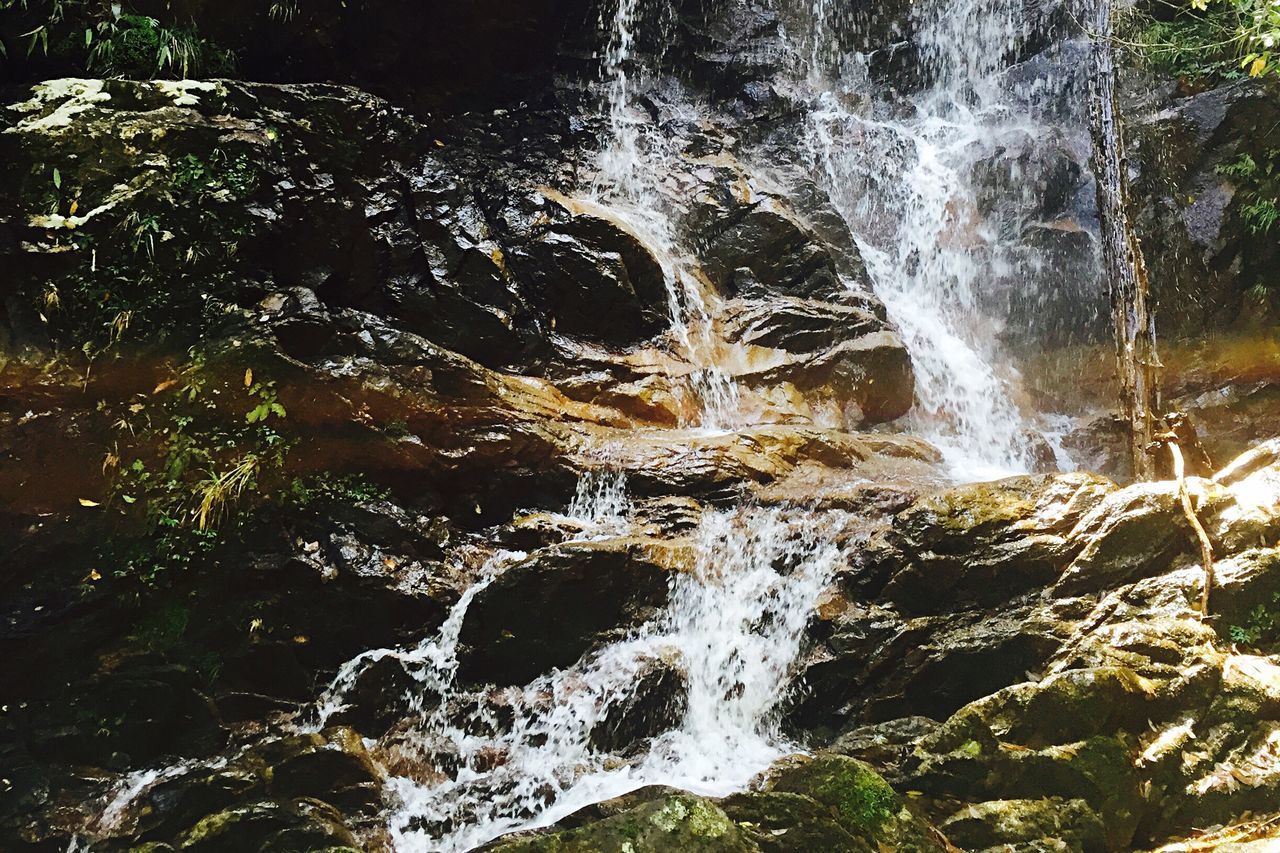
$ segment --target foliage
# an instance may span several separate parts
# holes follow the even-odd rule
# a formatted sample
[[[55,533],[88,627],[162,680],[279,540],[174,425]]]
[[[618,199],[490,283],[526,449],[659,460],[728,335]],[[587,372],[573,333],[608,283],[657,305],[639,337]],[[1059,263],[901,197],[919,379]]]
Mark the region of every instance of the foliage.
[[[121,3],[94,2],[90,0],[0,0],[0,11],[15,10],[31,15],[35,26],[22,34],[28,56],[57,56],[83,64],[84,70],[104,75],[148,78],[160,76],[176,77],[213,76],[229,73],[234,67],[234,55],[201,37],[193,23],[163,23],[157,19],[136,13]]]
[[[254,233],[243,215],[243,204],[257,188],[260,179],[256,162],[245,153],[218,147],[204,157],[189,152],[175,163],[164,191],[137,198],[115,227],[126,235],[123,241],[102,233],[105,219],[93,219],[91,227],[60,230],[54,238],[86,258],[78,270],[46,284],[37,306],[56,338],[83,348],[90,359],[128,336],[158,342],[171,335],[188,335],[217,319],[234,299],[237,287],[235,272],[240,242]],[[62,179],[53,190],[54,210],[74,217],[81,189]],[[132,250],[109,255],[105,247],[123,244]]]
[[[1228,638],[1235,643],[1251,647],[1272,646],[1280,640],[1280,591],[1273,594],[1270,606],[1260,604],[1250,612],[1243,625],[1230,625],[1227,629]]]
[[[1244,223],[1254,235],[1267,235],[1280,217],[1280,149],[1271,149],[1266,152],[1263,163],[1258,163],[1249,153],[1244,153],[1234,160],[1217,167],[1218,173],[1232,178],[1236,184],[1240,201],[1240,215]]]
[[[236,393],[235,383],[224,381],[197,355],[184,370],[182,382],[175,381],[146,401],[132,404],[116,424],[118,443],[103,465],[113,473],[108,506],[121,514],[121,533],[105,544],[99,556],[110,573],[155,585],[172,571],[190,568],[215,548],[225,532],[239,526],[273,489],[279,491],[285,482],[284,467],[290,443],[267,419],[236,418],[233,405],[250,412],[259,404],[253,388],[274,388],[275,382],[257,383]],[[285,418],[285,408],[276,401],[270,414],[276,421]]]
[[[387,499],[390,495],[389,491],[370,482],[361,475],[353,474],[341,475],[330,471],[307,478],[294,478],[290,484],[286,499],[292,504],[302,507],[325,503],[355,503]]]
[[[1155,69],[1192,81],[1214,81],[1247,75],[1256,77],[1280,72],[1280,55],[1275,52],[1280,42],[1280,5],[1272,0],[1192,0],[1188,3],[1160,0],[1151,7],[1135,6],[1127,15],[1125,23],[1126,43],[1140,61]]]
[[[112,76],[148,77],[173,75],[184,78],[195,76],[215,76],[228,73],[234,66],[234,56],[229,52],[218,48],[200,37],[194,26],[169,28],[149,16],[113,13],[112,18],[100,22],[94,27],[85,30],[85,40],[90,49],[86,61],[86,68]]]

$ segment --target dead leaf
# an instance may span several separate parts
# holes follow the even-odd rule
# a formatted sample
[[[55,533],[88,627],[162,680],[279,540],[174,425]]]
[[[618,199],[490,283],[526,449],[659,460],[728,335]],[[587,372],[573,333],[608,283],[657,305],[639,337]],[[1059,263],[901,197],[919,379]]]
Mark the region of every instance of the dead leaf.
[[[247,368],[244,375],[244,387],[247,388],[251,387],[253,383],[253,372],[251,368]]]
[[[79,498],[79,504],[83,507],[90,508],[99,507],[100,503],[89,499],[83,498]]]

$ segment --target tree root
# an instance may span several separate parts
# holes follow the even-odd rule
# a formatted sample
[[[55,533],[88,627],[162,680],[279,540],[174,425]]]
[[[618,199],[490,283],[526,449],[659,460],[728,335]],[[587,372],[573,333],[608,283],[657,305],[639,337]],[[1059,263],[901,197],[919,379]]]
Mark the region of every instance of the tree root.
[[[1200,613],[1202,619],[1209,615],[1209,604],[1210,594],[1214,581],[1214,569],[1212,545],[1208,536],[1195,511],[1186,481],[1185,472],[1185,464],[1182,452],[1176,440],[1171,435],[1166,437],[1173,462],[1173,471],[1178,483],[1178,492],[1184,514],[1198,540],[1205,577],[1200,602]]]

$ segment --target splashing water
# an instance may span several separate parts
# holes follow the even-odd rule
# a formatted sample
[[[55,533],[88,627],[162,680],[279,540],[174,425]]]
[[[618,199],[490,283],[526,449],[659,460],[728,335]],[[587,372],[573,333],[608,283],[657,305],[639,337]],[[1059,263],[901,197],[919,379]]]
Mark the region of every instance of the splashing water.
[[[612,18],[601,17],[600,25],[609,35],[603,66],[608,123],[598,159],[598,171],[593,188],[593,202],[604,205],[651,248],[663,269],[671,331],[679,353],[695,367],[690,380],[701,406],[696,423],[681,424],[721,431],[739,425],[736,415],[740,396],[736,383],[717,361],[717,342],[711,321],[714,295],[706,291],[696,260],[682,248],[674,230],[670,202],[659,186],[660,177],[670,172],[671,144],[632,102],[633,77],[638,59],[634,54],[636,28],[641,24],[642,0],[619,0]]]
[[[566,512],[567,517],[582,524],[592,538],[601,538],[622,533],[625,529],[630,508],[625,474],[619,471],[591,470],[581,474],[575,493]]]
[[[372,653],[397,655],[422,687],[421,715],[408,730],[394,730],[382,748],[418,761],[417,771],[390,778],[388,798],[398,804],[388,821],[398,851],[466,850],[512,830],[549,825],[583,806],[651,784],[673,785],[707,795],[724,795],[738,789],[780,757],[797,750],[780,735],[777,716],[812,607],[844,555],[832,540],[847,517],[838,512],[817,518],[808,513],[775,509],[707,511],[693,536],[694,568],[674,578],[667,610],[623,641],[589,654],[575,666],[543,676],[522,688],[467,690],[455,685],[457,638],[473,596],[510,564],[514,554],[495,559],[434,638],[409,651]],[[594,736],[634,695],[656,667],[680,673],[685,686],[683,698],[658,696],[655,702],[674,702],[684,709],[678,723],[654,737],[638,759],[613,753]],[[322,701],[329,708],[339,708],[356,678],[341,673]],[[373,659],[365,654],[351,663],[357,671]]]
[[[1028,262],[1003,238],[998,224],[981,216],[973,167],[1005,145],[1035,140],[1042,131],[1029,117],[1014,110],[1009,85],[1001,78],[1010,54],[1028,37],[1020,6],[998,0],[930,1],[914,9],[922,71],[932,81],[907,104],[878,103],[858,108],[849,93],[876,90],[868,81],[867,56],[839,57],[838,32],[851,23],[829,4],[817,0],[813,10],[828,17],[811,30],[834,41],[824,49],[814,45],[799,76],[801,93],[811,102],[809,154],[815,170],[857,240],[877,292],[904,335],[916,372],[917,404],[909,425],[938,446],[957,480],[989,479],[1027,471],[1032,464],[1029,431],[1035,424],[1016,405],[1017,373],[997,367],[1011,361],[998,342],[1002,319],[983,315],[983,295],[996,280],[1027,270]],[[1029,189],[1025,198],[1011,200],[1025,209],[1036,202]]]

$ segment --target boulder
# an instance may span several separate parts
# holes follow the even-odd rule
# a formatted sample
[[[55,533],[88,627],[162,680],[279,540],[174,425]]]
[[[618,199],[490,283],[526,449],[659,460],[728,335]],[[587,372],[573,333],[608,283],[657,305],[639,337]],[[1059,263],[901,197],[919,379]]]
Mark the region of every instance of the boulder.
[[[634,231],[605,208],[544,190],[546,201],[542,206],[544,224],[535,227],[526,244],[513,253],[511,260],[531,286],[533,294],[551,315],[553,326],[559,332],[614,344],[636,343],[659,332],[669,323],[666,274],[653,249]]]
[[[553,668],[570,666],[604,636],[631,625],[667,600],[669,570],[652,546],[662,544],[641,538],[621,538],[596,542],[570,543],[545,549],[509,566],[478,593],[468,609],[461,629],[458,677],[466,683],[523,684]]]
[[[939,828],[951,842],[965,849],[998,848],[1002,845],[1044,845],[1044,849],[1054,849],[1059,846],[1088,853],[1099,853],[1108,849],[1102,820],[1084,800],[1046,799],[990,801],[965,807],[941,823]]]
[[[1249,158],[1258,169],[1266,169],[1272,154],[1267,144],[1268,130],[1280,120],[1276,81],[1264,77],[1242,80],[1185,96],[1179,92],[1150,106],[1134,125],[1130,155],[1140,166],[1133,190],[1141,214],[1137,222],[1156,296],[1160,300],[1162,335],[1176,338],[1215,329],[1246,328],[1275,318],[1273,296],[1254,301],[1258,287],[1265,288],[1279,260],[1275,240],[1252,233],[1241,210],[1253,201],[1250,192],[1257,189],[1247,176],[1231,174],[1231,167]]]
[[[637,853],[657,853],[670,850],[698,850],[710,853],[749,853],[758,849],[742,829],[711,801],[684,792],[654,799],[618,814],[574,828],[530,835],[526,837],[499,841],[485,848],[496,853],[540,853],[544,851],[564,851],[568,853],[633,850]]]
[[[672,659],[655,657],[641,662],[631,690],[610,704],[590,735],[592,745],[598,750],[615,753],[628,751],[642,742],[678,725],[684,715],[687,704],[687,675],[676,661],[673,649]]]
[[[20,239],[2,248],[16,272],[15,292],[31,304],[54,292],[60,308],[50,316],[49,329],[57,341],[101,330],[118,312],[129,312],[127,327],[135,337],[170,332],[185,340],[213,321],[208,300],[249,306],[279,284],[309,287],[325,305],[374,309],[393,323],[494,365],[520,359],[533,327],[512,321],[528,313],[479,208],[458,175],[424,144],[423,128],[389,104],[358,90],[316,84],[279,86],[232,82],[61,80],[36,85],[25,100],[0,110],[5,184],[16,189],[0,216]],[[59,163],[59,188],[48,187],[46,162]],[[120,282],[102,300],[94,287],[106,280]],[[187,246],[199,243],[205,249],[188,255]]]
[[[271,843],[315,843],[315,838],[329,839],[324,846],[355,844],[348,823],[374,815],[381,806],[382,777],[354,730],[337,727],[313,734],[268,738],[224,762],[197,765],[178,774],[168,773],[140,786],[131,798],[119,802],[112,810],[109,822],[102,828],[109,845],[127,838],[214,850],[267,849]]]

